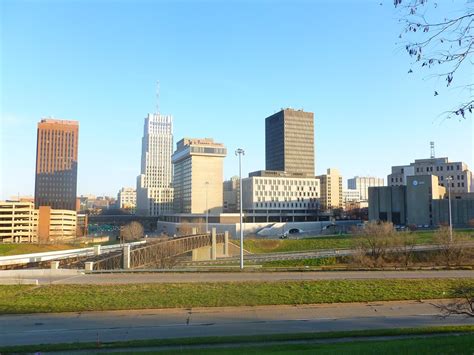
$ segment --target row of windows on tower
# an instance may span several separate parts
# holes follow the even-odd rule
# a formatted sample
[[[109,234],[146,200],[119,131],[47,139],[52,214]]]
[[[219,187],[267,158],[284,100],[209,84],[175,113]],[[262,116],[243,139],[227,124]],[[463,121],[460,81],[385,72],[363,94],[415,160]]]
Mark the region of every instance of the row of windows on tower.
[[[459,164],[455,165],[457,166],[451,165],[447,165],[446,168],[447,171],[454,171],[456,166],[456,170],[461,170],[461,165]],[[434,167],[433,166],[429,166],[427,167],[426,168],[426,172],[432,172],[434,171]],[[443,171],[443,166],[436,166],[436,171]],[[423,172],[423,167],[417,167],[416,170],[416,172]],[[401,172],[403,173],[403,168]]]
[[[285,185],[306,186],[318,186],[318,185],[317,181],[295,180],[291,180],[287,179],[283,180],[277,179],[256,179],[255,182],[256,185]]]
[[[294,202],[288,202],[284,203],[280,202],[261,202],[255,204],[256,209],[257,208],[316,208],[317,204],[316,203]]]

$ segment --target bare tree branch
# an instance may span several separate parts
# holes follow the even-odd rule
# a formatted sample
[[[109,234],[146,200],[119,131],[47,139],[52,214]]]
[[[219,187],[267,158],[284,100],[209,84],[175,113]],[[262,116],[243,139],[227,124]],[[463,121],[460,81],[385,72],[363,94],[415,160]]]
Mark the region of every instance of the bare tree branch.
[[[427,14],[439,14],[438,5],[435,1],[421,0],[394,0],[394,6],[400,8],[402,12],[402,17],[401,21],[404,25],[404,30],[399,39],[407,35],[408,41],[405,45],[405,50],[421,68],[431,68],[438,66],[443,70],[433,76],[445,78],[446,87],[450,87],[454,81],[456,74],[465,64],[470,65],[474,63],[470,59],[474,51],[474,38],[471,34],[474,22],[474,2],[466,0],[465,7],[459,15],[441,20],[427,20]],[[464,118],[474,110],[474,98],[470,89],[467,100],[459,104],[453,109],[443,113],[447,118],[460,117]],[[438,97],[439,93],[437,89],[434,94]],[[472,87],[469,83],[466,87]],[[414,72],[411,68],[409,73]],[[427,4],[432,4],[431,8]]]
[[[474,286],[468,285],[462,286],[454,290],[453,295],[458,298],[448,303],[431,304],[439,309],[441,313],[441,317],[445,318],[454,315],[462,315],[468,317],[474,317]]]

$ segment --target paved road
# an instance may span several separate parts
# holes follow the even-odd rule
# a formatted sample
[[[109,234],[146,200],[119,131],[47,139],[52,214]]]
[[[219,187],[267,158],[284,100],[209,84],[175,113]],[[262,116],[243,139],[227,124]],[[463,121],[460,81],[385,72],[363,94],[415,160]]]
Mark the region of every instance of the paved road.
[[[47,270],[43,273],[35,273],[29,274],[27,270],[17,270],[14,277],[11,272],[3,276],[0,271],[0,284],[17,284],[28,281],[38,280],[38,284],[115,284],[146,283],[178,283],[211,282],[250,281],[275,281],[298,280],[326,280],[355,279],[419,279],[442,278],[474,278],[474,271],[470,270],[409,271],[334,271],[278,272],[261,272],[257,271],[243,272],[238,271],[232,272],[167,272],[145,273],[113,273],[97,274],[63,273],[55,271],[49,275]]]
[[[109,341],[158,338],[240,335],[325,331],[355,330],[360,329],[474,324],[474,319],[459,317],[444,319],[437,316],[437,309],[428,302],[424,303],[411,301],[404,302],[388,302],[320,305],[240,307],[181,309],[174,309],[51,314],[0,316],[0,345],[4,346],[25,344]]]
[[[324,250],[311,250],[305,251],[283,252],[265,253],[245,254],[244,259],[248,261],[259,262],[263,262],[277,260],[289,260],[308,259],[312,259],[352,255],[358,253],[358,251],[353,249],[328,249]],[[240,256],[233,256],[226,258],[218,259],[214,261],[204,261],[184,262],[185,265],[197,265],[201,264],[208,265],[214,265],[234,263],[238,262]],[[442,247],[438,245],[429,244],[431,245],[417,245],[412,249],[415,251],[427,251],[438,250]],[[464,247],[474,247],[474,242],[463,243]],[[397,252],[397,248],[390,248],[387,250]]]

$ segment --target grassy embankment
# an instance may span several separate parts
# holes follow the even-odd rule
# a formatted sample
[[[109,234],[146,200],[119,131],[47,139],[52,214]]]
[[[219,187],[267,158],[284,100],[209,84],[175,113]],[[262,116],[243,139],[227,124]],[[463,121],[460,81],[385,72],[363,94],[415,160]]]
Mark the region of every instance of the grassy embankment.
[[[443,336],[422,338],[374,340],[364,340],[345,342],[337,342],[322,344],[315,343],[262,345],[241,347],[209,349],[210,348],[199,349],[199,354],[242,354],[243,351],[248,354],[334,354],[391,354],[395,355],[402,354],[425,354],[429,355],[438,354],[472,355],[474,348],[474,335]],[[196,350],[180,350],[180,354],[195,354]],[[175,351],[160,351],[159,354],[173,354]]]
[[[62,244],[31,244],[23,243],[21,244],[0,244],[0,256],[5,256],[23,254],[38,253],[52,251],[57,251],[78,248],[80,247],[76,245]]]
[[[20,255],[22,254],[39,253],[72,249],[76,249],[90,247],[96,244],[105,245],[110,245],[119,243],[115,240],[110,240],[109,242],[103,243],[87,243],[89,244],[82,243],[60,244],[33,244],[25,243],[17,244],[19,243],[9,244],[0,244],[0,256]]]
[[[21,285],[7,286],[0,286],[0,314],[51,312],[66,312],[139,309],[235,306],[281,305],[355,302],[431,299],[449,298],[454,296],[455,289],[462,285],[474,286],[474,279],[425,279],[423,280],[335,280],[313,281],[255,282],[194,283],[180,284],[133,284],[111,285],[50,285],[41,287]]]
[[[227,353],[237,349],[241,354],[244,347],[246,353],[292,353],[309,350],[325,353],[355,353],[351,350],[357,349],[364,353],[387,353],[391,354],[408,353],[413,350],[421,354],[447,353],[460,354],[470,354],[468,350],[472,351],[474,338],[472,334],[474,330],[474,326],[445,326],[441,327],[432,327],[387,329],[309,333],[257,335],[251,336],[233,336],[137,340],[113,342],[102,342],[30,345],[18,346],[0,347],[0,352],[12,353],[64,351],[72,350],[119,349],[134,349],[139,352],[143,348],[157,352],[161,347],[174,348],[181,353],[211,353]],[[222,345],[226,348],[205,349],[211,346]],[[287,344],[298,340],[303,344]],[[374,340],[373,337],[384,337],[384,340]],[[195,349],[185,350],[186,346],[191,346]],[[331,343],[329,344],[317,344],[318,341]],[[393,337],[406,337],[406,339],[397,339]],[[394,348],[398,352],[393,352]]]
[[[339,236],[317,237],[301,239],[253,239],[255,238],[244,239],[244,248],[252,253],[290,252],[316,250],[335,249],[348,249],[353,248],[357,240],[357,237],[352,235],[343,235]],[[417,232],[406,232],[406,235],[415,235],[417,244],[429,244],[434,243],[434,231],[419,231]],[[474,241],[474,230],[461,230],[457,232]]]

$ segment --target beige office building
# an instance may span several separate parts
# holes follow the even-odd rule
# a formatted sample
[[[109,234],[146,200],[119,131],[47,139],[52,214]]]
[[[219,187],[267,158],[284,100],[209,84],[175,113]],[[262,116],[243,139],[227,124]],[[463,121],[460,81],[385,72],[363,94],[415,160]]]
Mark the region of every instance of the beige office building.
[[[240,185],[240,181],[238,176],[233,176],[228,180],[224,181],[223,186],[223,213],[234,213],[240,210],[240,191],[239,187]]]
[[[257,171],[249,174],[249,177],[242,180],[242,189],[243,195],[242,199],[244,212],[250,218],[252,222],[266,222],[303,221],[314,220],[319,209],[320,187],[320,180],[314,177],[310,178],[301,174],[294,174],[277,171]]]
[[[455,193],[469,193],[474,191],[473,180],[473,175],[466,163],[460,162],[450,162],[448,158],[442,158],[418,159],[413,163],[409,165],[401,166],[392,166],[391,173],[387,178],[387,186],[400,186],[407,185],[408,176],[434,175],[438,177],[438,184],[443,187],[448,187],[446,177],[452,177],[450,184],[451,191]]]
[[[215,215],[223,212],[223,160],[227,154],[227,150],[223,144],[214,142],[212,138],[198,139],[184,138],[177,143],[177,148],[172,157],[174,169],[173,188],[174,186],[174,207],[175,213],[205,214],[207,209],[209,213]]]
[[[347,184],[348,191],[355,190],[359,191],[360,196],[358,200],[368,201],[368,188],[371,187],[384,186],[384,178],[371,177],[365,176],[366,177],[355,176],[354,178],[348,179]]]
[[[117,195],[117,202],[118,208],[123,209],[135,209],[136,207],[136,198],[137,194],[135,189],[130,187],[125,187],[121,188]]]
[[[38,211],[34,207],[34,202],[6,201],[2,201],[0,204],[0,243],[28,243],[37,242],[38,232]]]
[[[48,206],[40,206],[39,211],[39,220],[38,237],[40,242],[57,242],[70,241],[76,237],[77,230],[77,216],[75,211],[65,210],[60,210],[52,209]]]
[[[343,200],[342,177],[337,169],[332,168],[327,169],[327,173],[316,177],[320,179],[321,195],[321,210],[325,211],[344,207]]]

